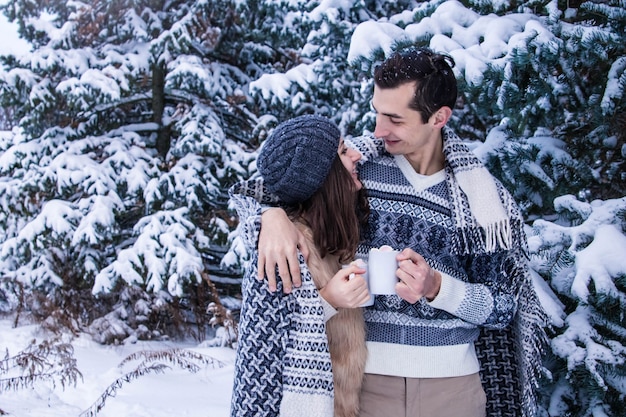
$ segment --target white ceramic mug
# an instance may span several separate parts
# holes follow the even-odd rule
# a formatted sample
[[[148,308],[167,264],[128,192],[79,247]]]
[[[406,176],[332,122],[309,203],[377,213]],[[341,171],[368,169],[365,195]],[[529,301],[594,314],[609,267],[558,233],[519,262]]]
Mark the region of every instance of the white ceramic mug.
[[[369,281],[369,289],[372,294],[383,295],[396,294],[395,286],[399,282],[396,273],[398,266],[396,258],[399,252],[390,247],[385,245],[380,248],[372,248],[369,253],[368,269]]]

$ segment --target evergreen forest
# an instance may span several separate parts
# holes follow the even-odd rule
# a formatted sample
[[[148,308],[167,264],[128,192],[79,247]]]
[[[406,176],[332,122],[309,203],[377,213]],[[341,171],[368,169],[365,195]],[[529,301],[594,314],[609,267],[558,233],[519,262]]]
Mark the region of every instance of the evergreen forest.
[[[51,332],[88,333],[101,344],[114,344],[133,339],[185,338],[214,339],[227,347],[235,344],[242,268],[247,258],[237,237],[237,219],[228,201],[228,187],[255,174],[257,150],[274,126],[291,117],[312,112],[332,118],[347,136],[373,133],[375,117],[370,108],[373,68],[394,50],[410,46],[427,46],[453,56],[460,92],[450,125],[512,193],[525,215],[531,271],[540,298],[550,318],[541,389],[539,416],[626,416],[626,44],[626,0],[200,0],[135,0],[49,1],[12,0],[0,5],[0,9],[31,47],[22,54],[0,56],[0,313],[17,322],[34,319]]]

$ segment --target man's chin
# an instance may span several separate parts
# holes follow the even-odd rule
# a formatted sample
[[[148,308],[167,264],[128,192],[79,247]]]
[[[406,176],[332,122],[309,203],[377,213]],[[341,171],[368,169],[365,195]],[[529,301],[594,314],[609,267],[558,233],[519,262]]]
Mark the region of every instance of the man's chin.
[[[396,155],[401,154],[401,150],[399,148],[399,142],[390,142],[386,141],[384,142],[385,146],[385,150],[389,153],[393,155]]]

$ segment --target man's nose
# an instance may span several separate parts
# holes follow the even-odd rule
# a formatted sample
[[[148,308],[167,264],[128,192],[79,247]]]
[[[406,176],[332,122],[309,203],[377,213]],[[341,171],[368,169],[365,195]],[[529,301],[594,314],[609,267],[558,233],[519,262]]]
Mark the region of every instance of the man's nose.
[[[378,138],[381,138],[386,136],[389,134],[389,130],[386,124],[386,123],[381,115],[377,115],[376,119],[376,123],[374,132],[374,136]]]

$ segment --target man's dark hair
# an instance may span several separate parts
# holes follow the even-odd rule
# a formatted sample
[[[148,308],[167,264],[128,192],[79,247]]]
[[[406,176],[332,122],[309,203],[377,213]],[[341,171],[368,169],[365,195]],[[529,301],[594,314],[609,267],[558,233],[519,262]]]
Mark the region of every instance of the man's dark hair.
[[[453,58],[449,55],[437,53],[427,48],[418,48],[413,47],[395,52],[380,65],[375,68],[374,75],[375,84],[382,89],[388,89],[395,88],[406,83],[416,82],[415,91],[409,107],[419,112],[425,124],[439,108],[446,106],[454,110],[457,97],[457,83],[452,69],[455,65]]]

